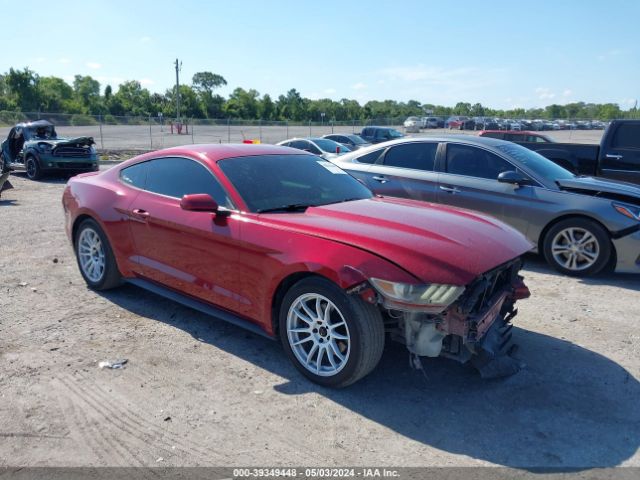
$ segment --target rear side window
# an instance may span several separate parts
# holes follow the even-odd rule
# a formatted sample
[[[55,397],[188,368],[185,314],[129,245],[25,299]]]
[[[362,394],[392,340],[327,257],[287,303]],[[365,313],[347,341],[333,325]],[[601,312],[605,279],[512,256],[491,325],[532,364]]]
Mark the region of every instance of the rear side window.
[[[163,195],[176,198],[181,198],[185,195],[202,193],[210,195],[219,205],[231,208],[231,202],[227,194],[208,169],[196,161],[184,158],[169,158],[150,160],[148,169],[146,190]]]
[[[463,145],[447,144],[447,173],[487,179],[496,180],[499,174],[506,171],[517,171],[516,167],[496,155],[479,148]]]
[[[408,168],[420,170],[433,171],[435,160],[438,143],[420,143],[409,143],[392,147],[386,154],[384,160],[384,165],[404,168]]]
[[[383,149],[379,149],[357,158],[356,159],[357,162],[362,163],[372,164],[376,162],[383,152],[384,151]]]
[[[640,149],[640,124],[621,124],[617,129],[613,140],[612,145],[615,148],[627,148]]]
[[[147,171],[149,162],[142,162],[123,169],[122,169],[120,173],[120,177],[122,181],[137,188],[144,189],[146,188],[146,183]]]

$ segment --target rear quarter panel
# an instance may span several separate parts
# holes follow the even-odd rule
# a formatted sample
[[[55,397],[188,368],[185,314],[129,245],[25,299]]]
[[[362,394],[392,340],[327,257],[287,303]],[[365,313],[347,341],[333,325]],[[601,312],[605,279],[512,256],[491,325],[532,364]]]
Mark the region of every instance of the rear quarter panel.
[[[69,181],[63,195],[63,204],[65,208],[65,221],[68,238],[73,242],[73,228],[85,217],[89,217],[95,220],[101,226],[107,237],[115,256],[121,274],[126,277],[134,276],[135,265],[130,258],[134,255],[133,245],[128,225],[129,217],[126,213],[127,209],[136,196],[138,192],[116,182],[111,182],[103,179],[101,175],[93,175],[85,176],[81,175],[73,178]]]

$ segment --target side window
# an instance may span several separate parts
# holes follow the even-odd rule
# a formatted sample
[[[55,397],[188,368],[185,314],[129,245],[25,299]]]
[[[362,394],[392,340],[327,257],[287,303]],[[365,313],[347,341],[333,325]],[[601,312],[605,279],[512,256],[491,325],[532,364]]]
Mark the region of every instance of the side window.
[[[142,189],[146,189],[146,181],[147,173],[149,162],[142,162],[123,169],[121,170],[120,175],[121,180],[126,183],[135,187]]]
[[[499,174],[505,171],[513,171],[518,170],[513,165],[494,154],[478,148],[470,146],[453,144],[447,144],[447,173],[487,179],[496,180]]]
[[[231,207],[231,202],[227,194],[208,169],[197,161],[183,158],[161,158],[149,162],[146,190],[178,199],[187,194],[205,193],[211,195],[220,206]]]
[[[612,147],[617,148],[625,148],[640,149],[640,124],[621,124],[617,129],[613,138]]]
[[[370,136],[371,134],[370,129],[366,128],[362,130],[361,134],[364,136]]]
[[[285,142],[280,145],[282,146],[289,147],[291,146],[291,142]]]
[[[322,153],[322,151],[312,143],[310,142],[306,142],[306,147],[312,153],[317,155],[321,155]]]
[[[356,161],[360,163],[364,163],[371,164],[375,163],[383,152],[384,151],[383,149],[379,149],[357,158],[356,157]]]
[[[377,130],[375,133],[375,138],[379,139],[381,138],[385,139],[389,137],[388,132],[385,130]]]
[[[303,150],[306,148],[307,148],[307,142],[299,140],[295,141],[292,141],[289,146],[296,149]]]
[[[386,154],[384,158],[384,165],[405,168],[417,169],[418,170],[433,171],[438,143],[424,143],[410,143],[396,146],[391,148]]]

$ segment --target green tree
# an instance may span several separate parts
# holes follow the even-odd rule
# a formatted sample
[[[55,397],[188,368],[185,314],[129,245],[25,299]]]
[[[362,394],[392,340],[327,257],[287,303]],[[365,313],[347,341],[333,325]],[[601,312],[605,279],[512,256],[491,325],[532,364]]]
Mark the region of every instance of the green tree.
[[[85,112],[83,113],[100,113],[102,105],[100,94],[100,83],[96,80],[89,76],[75,75],[73,85],[73,90],[77,100],[81,103]]]
[[[151,110],[150,92],[141,86],[140,82],[134,80],[125,82],[120,85],[117,92],[113,95],[110,104],[110,113],[117,115],[122,115],[145,116],[149,115]]]
[[[227,81],[220,75],[209,72],[197,72],[192,78],[192,88],[196,91],[201,103],[201,109],[208,118],[218,118],[222,115],[224,103],[224,98],[218,95],[213,95],[213,90],[225,85],[227,85]]]
[[[74,101],[74,92],[72,87],[61,78],[50,76],[52,77],[41,77],[38,86],[40,102],[42,110],[48,112],[83,113],[77,109],[81,109],[81,105]]]
[[[276,113],[276,107],[269,94],[264,94],[262,98],[259,103],[259,118],[266,120],[274,120]]]
[[[5,82],[8,93],[9,100],[18,107],[21,111],[36,111],[41,108],[38,87],[40,76],[26,67],[22,70],[17,70],[10,68],[9,72],[5,76]]]

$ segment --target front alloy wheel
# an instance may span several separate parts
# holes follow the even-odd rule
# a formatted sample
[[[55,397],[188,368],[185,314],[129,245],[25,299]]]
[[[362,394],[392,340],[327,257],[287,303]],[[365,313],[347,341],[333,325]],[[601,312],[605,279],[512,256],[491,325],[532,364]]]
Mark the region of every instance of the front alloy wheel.
[[[591,220],[583,218],[574,218],[562,221],[555,225],[547,232],[544,242],[544,255],[548,262],[556,269],[565,274],[576,276],[586,276],[595,274],[602,270],[610,261],[612,249],[610,238],[605,230],[598,224]]]
[[[342,314],[330,300],[319,294],[310,293],[302,295],[296,299],[289,309],[287,317],[287,332],[289,344],[298,361],[309,371],[320,376],[332,376],[341,371],[348,362],[350,350],[350,343],[349,330]]]
[[[380,360],[384,346],[384,324],[380,313],[376,306],[367,303],[357,296],[348,295],[338,286],[325,278],[317,276],[310,276],[294,284],[285,295],[280,308],[279,317],[279,328],[281,340],[285,351],[297,369],[312,381],[325,386],[334,387],[342,387],[352,384],[372,371]]]
[[[27,177],[32,180],[39,180],[42,176],[41,169],[39,165],[37,160],[31,155],[26,159],[26,165],[25,165]]]

